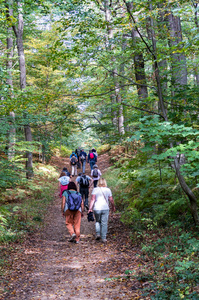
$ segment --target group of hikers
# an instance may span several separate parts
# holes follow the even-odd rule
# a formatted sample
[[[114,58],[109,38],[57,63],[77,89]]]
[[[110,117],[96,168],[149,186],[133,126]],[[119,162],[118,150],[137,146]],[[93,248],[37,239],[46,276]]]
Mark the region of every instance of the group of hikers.
[[[64,217],[67,229],[70,235],[69,242],[79,243],[80,239],[80,235],[81,219],[84,215],[84,211],[86,208],[88,221],[94,221],[94,215],[95,217],[95,222],[96,240],[100,240],[104,243],[108,242],[106,238],[107,233],[109,210],[109,202],[114,213],[115,211],[115,206],[111,191],[107,186],[106,179],[101,178],[102,174],[97,165],[97,153],[95,149],[89,150],[88,156],[84,149],[78,148],[70,156],[71,174],[65,166],[60,174],[59,181],[60,196],[62,199],[61,206],[61,210]],[[89,176],[85,174],[86,162],[90,164],[91,175]],[[93,184],[93,189],[91,195],[90,206],[88,202],[89,190]],[[82,165],[82,171],[77,175],[77,165],[80,169]],[[77,176],[75,182],[71,178]],[[76,164],[72,164],[74,160]]]
[[[82,166],[82,173],[85,174],[86,162],[90,164],[90,166],[91,170],[92,170],[97,161],[97,153],[96,149],[89,150],[88,156],[87,154],[84,150],[79,147],[75,151],[74,150],[70,156],[70,161],[72,169],[71,172],[72,177],[77,176],[77,168],[81,168]]]

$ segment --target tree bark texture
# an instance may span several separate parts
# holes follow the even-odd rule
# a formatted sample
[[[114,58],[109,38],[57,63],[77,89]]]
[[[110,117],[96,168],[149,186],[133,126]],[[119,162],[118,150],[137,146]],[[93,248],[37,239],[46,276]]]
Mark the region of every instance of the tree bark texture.
[[[188,197],[189,198],[190,206],[191,213],[194,221],[196,225],[199,225],[199,218],[197,210],[197,200],[194,194],[187,184],[186,183],[183,176],[182,175],[180,171],[180,165],[177,157],[174,158],[174,163],[176,174],[177,176],[182,189]]]
[[[7,30],[7,72],[8,74],[7,83],[9,86],[10,96],[12,99],[14,98],[13,91],[12,70],[12,68],[13,62],[12,64],[13,56],[13,42],[12,31],[12,27],[9,27]],[[8,160],[12,160],[14,158],[15,152],[16,133],[15,124],[14,126],[15,120],[15,115],[14,111],[9,113],[10,117],[10,127],[8,135]],[[12,16],[13,16],[13,10],[8,6],[12,4],[12,3],[7,4],[6,2],[7,10],[8,10],[7,15],[7,19],[9,22],[9,17]]]
[[[118,105],[116,116],[117,122],[118,132],[121,136],[122,135],[125,133],[124,124],[124,118],[122,100],[120,88],[119,81],[117,77],[117,69],[113,69],[112,74],[114,82],[115,90],[115,95],[111,97],[112,102],[115,97],[116,102]],[[113,50],[113,46],[111,41],[113,38],[113,30],[111,24],[111,19],[110,4],[108,0],[105,0],[104,2],[104,6],[105,20],[107,24],[107,37],[106,41],[108,46],[107,48],[111,53]],[[114,60],[115,62],[114,56],[112,60],[114,64]]]
[[[32,159],[33,157],[32,152],[28,151],[26,153],[26,178],[29,179],[32,177],[33,177],[33,159]],[[31,129],[29,125],[25,125],[24,127],[25,139],[26,141],[31,143],[32,141],[32,136]]]
[[[139,99],[142,100],[146,99],[148,96],[148,91],[146,85],[146,78],[145,69],[144,58],[142,52],[138,50],[136,50],[134,55],[133,60],[134,58],[134,64],[135,78],[137,83],[141,84],[142,85],[137,86],[137,90]],[[135,49],[138,48],[137,45],[141,41],[140,36],[133,26],[131,33],[132,40],[135,47]],[[128,10],[132,11],[133,7],[133,3],[132,2],[128,2],[127,4],[126,2],[127,10]]]
[[[23,31],[24,27],[22,9],[22,3],[18,2],[18,12],[19,10],[18,17],[18,30],[14,25],[13,28],[14,32],[16,36],[17,42],[17,47],[19,60],[20,76],[20,86],[21,90],[25,89],[26,87],[26,73],[25,58],[23,44]],[[26,157],[27,158],[26,165],[26,177],[30,179],[33,175],[33,170],[32,153],[28,151],[27,150]],[[31,129],[30,125],[25,125],[24,128],[25,136],[25,140],[28,142],[32,142],[32,138]]]
[[[168,26],[169,38],[168,42],[171,49],[171,65],[172,73],[174,88],[178,89],[182,88],[183,85],[187,85],[187,73],[186,58],[184,54],[180,51],[181,45],[180,47],[180,43],[182,43],[182,36],[181,23],[180,18],[173,15],[171,11],[166,13],[166,17]]]

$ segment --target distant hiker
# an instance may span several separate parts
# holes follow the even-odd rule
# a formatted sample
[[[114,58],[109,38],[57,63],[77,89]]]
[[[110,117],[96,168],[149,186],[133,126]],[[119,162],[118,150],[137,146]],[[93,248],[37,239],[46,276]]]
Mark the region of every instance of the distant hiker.
[[[89,164],[90,162],[90,167],[92,171],[94,165],[97,161],[97,158],[95,154],[90,150],[89,149],[88,159],[87,160]]]
[[[78,147],[75,151],[76,156],[77,154],[78,161],[79,163],[79,159],[81,151],[80,147]]]
[[[75,183],[71,181],[68,185],[68,190],[63,192],[62,202],[61,209],[63,214],[66,218],[66,226],[70,235],[69,243],[70,242],[80,243],[79,242],[80,238],[80,236],[81,217],[83,217],[83,213],[84,207],[82,198],[80,193],[77,192],[77,187]]]
[[[94,211],[95,218],[96,222],[95,224],[96,236],[96,240],[100,240],[101,239],[103,243],[107,242],[106,238],[107,232],[108,223],[109,211],[109,201],[110,201],[112,208],[113,212],[115,212],[115,206],[111,191],[107,186],[106,180],[104,178],[100,178],[98,183],[98,187],[94,188],[92,192],[92,196],[90,204],[88,213],[92,211]]]
[[[96,164],[93,166],[93,170],[91,172],[91,176],[93,179],[94,188],[97,187],[98,180],[100,179],[101,175],[102,175],[100,170],[99,170],[97,165]]]
[[[83,175],[85,172],[85,168],[86,164],[87,154],[84,150],[85,149],[82,149],[80,155],[80,160],[82,164],[82,169]]]
[[[93,148],[92,151],[96,156],[97,157],[98,156],[97,152],[95,148]]]
[[[88,211],[88,203],[89,189],[93,182],[92,178],[87,175],[85,175],[81,173],[79,173],[77,178],[76,181],[79,185],[79,192],[81,193],[82,197],[82,198],[84,201],[84,206]]]
[[[67,168],[65,167],[64,166],[62,172],[63,172],[67,175],[65,176],[69,176],[70,178],[71,175]]]
[[[70,156],[70,160],[72,156],[75,155],[76,158],[78,159],[78,158],[74,151],[73,151],[71,155]]]
[[[66,173],[62,171],[58,180],[59,181],[59,185],[60,193],[59,195],[61,199],[63,192],[63,191],[68,189],[68,185],[70,180],[70,177],[65,175],[67,174]]]
[[[73,153],[70,159],[72,170],[73,171],[71,171],[73,178],[75,174],[77,177],[77,162],[78,162],[77,158],[74,153]]]

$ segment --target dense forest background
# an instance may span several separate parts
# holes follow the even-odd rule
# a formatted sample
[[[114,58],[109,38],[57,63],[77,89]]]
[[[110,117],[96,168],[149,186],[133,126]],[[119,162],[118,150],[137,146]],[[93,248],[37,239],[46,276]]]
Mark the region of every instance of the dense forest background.
[[[178,242],[187,245],[186,259],[180,251],[181,262],[176,272],[182,268],[188,283],[183,286],[185,293],[190,283],[199,280],[195,274],[198,239],[197,234],[199,222],[198,211],[199,185],[198,181],[199,171],[199,117],[198,112],[199,100],[199,4],[195,1],[152,0],[134,1],[121,0],[59,1],[25,1],[0,0],[1,15],[0,22],[0,72],[1,88],[0,111],[0,187],[2,196],[0,214],[1,241],[5,242],[18,236],[17,229],[13,231],[13,218],[26,220],[27,203],[21,209],[15,199],[25,199],[27,184],[32,190],[35,197],[39,191],[38,185],[33,184],[34,175],[52,173],[57,176],[48,164],[52,155],[68,156],[74,148],[81,147],[87,150],[94,146],[99,154],[109,150],[112,166],[106,173],[107,179],[114,192],[115,200],[123,222],[134,228],[133,237],[141,237],[143,231],[172,228],[173,240],[163,242],[172,245]],[[144,250],[158,255],[161,242],[155,246]],[[19,232],[27,225],[21,224],[18,229]],[[40,217],[35,216],[35,222]]]

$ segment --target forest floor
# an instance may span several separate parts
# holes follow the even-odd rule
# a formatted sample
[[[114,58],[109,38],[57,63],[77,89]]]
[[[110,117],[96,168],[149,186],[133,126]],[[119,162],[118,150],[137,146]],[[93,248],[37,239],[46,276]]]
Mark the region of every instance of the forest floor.
[[[59,299],[65,299],[69,300],[82,299],[96,300],[101,299],[151,299],[141,297],[141,289],[148,283],[139,282],[129,275],[129,270],[134,271],[138,274],[141,267],[144,263],[138,255],[140,251],[139,247],[133,245],[129,235],[129,229],[122,224],[119,219],[119,214],[110,214],[108,234],[107,238],[108,242],[105,244],[95,240],[94,222],[87,222],[87,213],[85,212],[81,225],[81,240],[79,244],[72,243],[68,242],[69,236],[65,225],[65,221],[61,214],[60,199],[57,191],[55,194],[55,199],[50,207],[46,216],[44,225],[41,230],[32,234],[22,243],[15,244],[9,260],[10,264],[7,271],[4,275],[4,279],[1,289],[3,293],[0,299],[23,299],[27,300],[38,299],[42,300]],[[98,166],[102,173],[109,167],[109,157],[107,153],[99,157],[98,162]],[[69,166],[69,160],[65,158],[52,157],[51,164],[61,169],[65,166]],[[89,175],[91,171],[87,163],[86,173]]]

